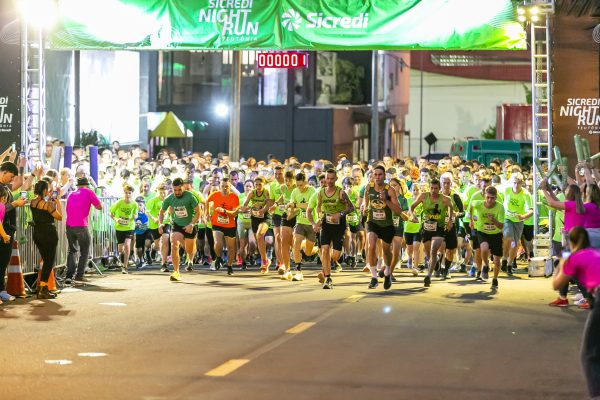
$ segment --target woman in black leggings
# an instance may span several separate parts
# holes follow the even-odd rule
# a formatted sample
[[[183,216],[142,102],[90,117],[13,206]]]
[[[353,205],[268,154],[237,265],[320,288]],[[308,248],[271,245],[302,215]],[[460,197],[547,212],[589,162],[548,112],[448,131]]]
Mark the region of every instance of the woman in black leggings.
[[[42,271],[37,296],[38,299],[53,299],[57,295],[48,290],[48,281],[55,262],[58,241],[58,237],[54,221],[62,219],[62,214],[60,200],[58,200],[58,192],[54,191],[49,194],[49,185],[47,181],[43,180],[37,182],[34,188],[34,193],[36,197],[30,204],[33,220],[33,238],[34,242],[41,254],[43,261]]]

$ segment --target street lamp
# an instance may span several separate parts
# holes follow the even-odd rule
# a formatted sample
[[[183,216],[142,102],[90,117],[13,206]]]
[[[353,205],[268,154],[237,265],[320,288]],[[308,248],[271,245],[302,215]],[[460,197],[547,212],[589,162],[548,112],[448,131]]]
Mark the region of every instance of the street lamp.
[[[524,22],[529,21],[534,22],[538,22],[539,20],[540,9],[536,6],[531,6],[527,7],[519,7],[517,10],[517,17],[520,22]]]
[[[226,104],[222,103],[220,103],[216,105],[215,110],[216,115],[221,118],[225,118],[229,113],[229,108]]]

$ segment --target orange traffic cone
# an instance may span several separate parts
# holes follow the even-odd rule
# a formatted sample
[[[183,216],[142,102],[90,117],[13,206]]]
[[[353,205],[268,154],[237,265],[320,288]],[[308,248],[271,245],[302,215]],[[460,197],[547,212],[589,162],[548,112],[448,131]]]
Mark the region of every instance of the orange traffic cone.
[[[20,263],[20,259],[17,242],[13,240],[13,247],[10,262],[8,267],[7,292],[15,297],[24,298],[26,297],[26,294],[24,284],[24,279],[22,269]]]
[[[49,279],[47,283],[48,289],[50,291],[57,291],[56,283],[55,280],[54,271],[52,268],[51,273]],[[41,278],[42,268],[43,264],[43,260],[40,260],[40,269],[38,272],[37,286],[39,289],[39,285]]]

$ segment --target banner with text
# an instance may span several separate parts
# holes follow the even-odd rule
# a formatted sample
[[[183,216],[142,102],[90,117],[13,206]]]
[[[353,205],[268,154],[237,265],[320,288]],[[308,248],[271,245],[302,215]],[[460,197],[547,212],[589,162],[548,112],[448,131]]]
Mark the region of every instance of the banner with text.
[[[58,0],[59,24],[50,37],[50,47],[57,49],[212,49],[330,50],[457,49],[463,50],[486,49],[526,49],[526,36],[523,26],[517,22],[512,0],[311,0],[164,0],[159,2],[146,0]]]
[[[11,1],[4,2],[10,6],[0,8],[0,71],[2,71],[2,77],[0,80],[0,152],[2,152],[14,142],[17,149],[21,147],[21,59],[20,34],[20,25],[17,19],[16,12],[15,3]]]

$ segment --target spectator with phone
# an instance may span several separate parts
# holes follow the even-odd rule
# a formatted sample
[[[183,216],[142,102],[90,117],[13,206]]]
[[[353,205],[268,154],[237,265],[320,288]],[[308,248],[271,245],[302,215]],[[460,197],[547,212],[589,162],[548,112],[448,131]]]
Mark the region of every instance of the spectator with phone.
[[[41,180],[34,185],[34,193],[35,197],[30,204],[33,221],[33,240],[41,255],[43,262],[41,276],[38,288],[37,295],[37,299],[51,299],[56,298],[56,294],[49,291],[48,286],[48,281],[55,263],[58,241],[58,236],[56,228],[54,224],[55,220],[62,221],[62,211],[60,201],[57,202],[58,192],[54,191],[49,195],[50,185],[46,180]]]
[[[13,163],[9,161],[0,164],[0,190],[6,193],[5,214],[2,222],[4,231],[9,237],[8,241],[4,240],[0,241],[0,301],[11,301],[16,299],[5,291],[5,274],[11,257],[14,238],[16,231],[17,221],[16,208],[21,207],[25,204],[25,199],[19,198],[15,200],[12,195],[13,188],[15,191],[20,187],[22,180],[17,181],[16,177],[20,175],[17,166]],[[25,161],[21,159],[19,161],[20,165]]]
[[[553,286],[555,290],[561,289],[574,279],[581,283],[586,289],[591,311],[585,324],[581,351],[581,358],[590,396],[595,399],[600,397],[600,335],[600,307],[594,305],[600,286],[600,250],[591,247],[588,232],[582,226],[576,226],[570,230],[568,237],[570,256],[561,260],[553,280]]]

